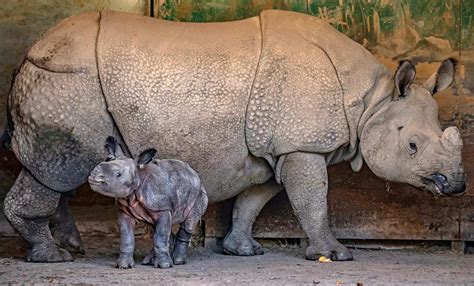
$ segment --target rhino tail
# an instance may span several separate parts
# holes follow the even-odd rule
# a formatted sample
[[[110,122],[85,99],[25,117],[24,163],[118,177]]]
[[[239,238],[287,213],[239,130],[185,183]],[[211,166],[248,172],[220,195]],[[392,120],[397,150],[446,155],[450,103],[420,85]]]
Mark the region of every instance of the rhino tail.
[[[11,149],[11,139],[14,129],[14,125],[11,114],[11,100],[14,80],[19,69],[15,69],[13,75],[11,86],[10,90],[7,96],[6,107],[6,111],[7,123],[4,131],[0,139],[2,148]]]

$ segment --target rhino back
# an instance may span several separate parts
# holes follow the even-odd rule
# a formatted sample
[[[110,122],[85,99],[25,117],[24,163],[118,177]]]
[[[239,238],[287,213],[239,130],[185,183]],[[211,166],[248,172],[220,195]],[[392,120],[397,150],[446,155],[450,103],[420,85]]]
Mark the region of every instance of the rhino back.
[[[310,16],[293,12],[270,10],[261,13],[262,31],[262,55],[250,99],[246,123],[246,133],[249,150],[256,156],[266,158],[271,164],[275,165],[275,158],[283,154],[298,151],[328,153],[348,144],[352,140],[353,134],[351,125],[358,120],[363,110],[363,98],[373,85],[375,76],[379,72],[380,66],[368,51],[333,28],[328,23]]]
[[[153,147],[158,150],[157,158],[176,158],[187,162],[200,173],[209,193],[221,192],[224,184],[229,184],[244,166],[248,151],[245,141],[245,114],[260,52],[261,36],[258,17],[240,21],[220,23],[179,23],[115,12],[102,12],[97,49],[100,78],[109,109],[132,155],[136,156],[143,149]]]
[[[32,46],[27,55],[27,60],[38,67],[49,71],[66,73],[85,72],[96,74],[97,72],[95,53],[96,42],[99,29],[99,12],[76,15],[69,17],[61,21],[50,29]]]

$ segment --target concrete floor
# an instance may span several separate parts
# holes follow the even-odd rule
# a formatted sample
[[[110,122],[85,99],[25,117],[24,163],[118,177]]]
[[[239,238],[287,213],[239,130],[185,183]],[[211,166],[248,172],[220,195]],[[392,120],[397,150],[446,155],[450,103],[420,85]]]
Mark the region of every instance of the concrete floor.
[[[118,247],[118,239],[114,237],[85,237],[84,241],[87,251],[85,255],[76,255],[76,262],[51,264],[35,263],[26,263],[21,258],[25,250],[25,244],[18,238],[0,238],[0,284],[22,283],[110,284],[151,284],[194,285],[250,284],[257,285],[316,285],[354,285],[358,283],[369,285],[384,283],[405,285],[410,284],[474,284],[474,255],[462,255],[453,253],[445,249],[401,250],[354,250],[355,261],[324,263],[304,260],[302,247],[280,244],[266,248],[266,255],[251,257],[238,257],[223,255],[209,249],[199,248],[192,250],[188,264],[165,270],[140,265],[141,258],[152,247],[149,239],[137,238],[136,260],[137,268],[129,270],[119,270],[114,268]]]

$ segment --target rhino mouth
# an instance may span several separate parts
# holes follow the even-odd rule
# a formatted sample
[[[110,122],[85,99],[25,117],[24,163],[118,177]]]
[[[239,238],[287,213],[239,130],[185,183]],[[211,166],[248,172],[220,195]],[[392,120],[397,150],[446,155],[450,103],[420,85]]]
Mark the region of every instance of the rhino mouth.
[[[101,185],[105,185],[106,183],[105,181],[98,179],[97,179],[93,177],[88,177],[88,180],[89,184],[98,186]]]
[[[424,184],[425,188],[432,193],[437,196],[461,196],[464,192],[466,188],[465,183],[463,183],[458,186],[452,186],[445,175],[439,173],[435,173],[427,177],[423,177]]]

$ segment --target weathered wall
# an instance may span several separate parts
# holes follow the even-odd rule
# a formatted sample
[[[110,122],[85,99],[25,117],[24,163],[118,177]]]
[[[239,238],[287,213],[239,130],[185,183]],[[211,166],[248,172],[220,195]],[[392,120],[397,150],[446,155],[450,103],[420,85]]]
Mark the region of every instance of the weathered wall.
[[[352,238],[451,239],[474,240],[474,212],[473,208],[474,194],[472,179],[474,175],[474,68],[474,1],[463,0],[211,0],[155,0],[155,16],[168,20],[201,22],[210,21],[228,21],[254,16],[264,9],[284,9],[310,14],[326,20],[342,32],[366,47],[391,69],[395,68],[399,59],[409,58],[417,62],[418,80],[424,80],[435,71],[440,61],[449,56],[460,60],[459,77],[454,89],[435,96],[440,106],[440,115],[443,125],[457,125],[461,129],[465,146],[464,156],[468,178],[468,195],[461,199],[450,198],[435,200],[428,194],[417,192],[408,186],[396,185],[392,193],[383,192],[385,183],[377,179],[365,168],[361,174],[352,174],[346,166],[331,167],[331,208],[334,229],[339,237]],[[71,1],[52,0],[18,1],[8,0],[0,9],[0,38],[5,39],[0,46],[0,131],[4,123],[3,104],[8,89],[13,68],[32,42],[51,25],[68,15],[105,8],[147,14],[148,0],[101,1],[97,0]],[[284,222],[292,214],[284,194],[270,202],[273,206],[279,204],[280,214],[267,207],[258,221],[255,230],[258,235],[265,237],[278,236],[301,236],[294,218]],[[0,198],[13,182],[13,174],[18,171],[18,165],[10,154],[0,153]],[[217,220],[218,207],[211,207],[207,217],[209,234],[221,236],[228,226],[227,220]],[[83,190],[76,201],[75,205],[108,204],[112,201]],[[349,204],[340,202],[349,199]]]
[[[71,15],[85,12],[96,11],[103,9],[108,9],[120,11],[124,11],[146,15],[148,7],[148,0],[3,0],[0,9],[0,38],[2,41],[0,44],[0,130],[2,130],[5,122],[5,110],[4,106],[6,97],[10,86],[12,73],[15,68],[32,43],[43,33],[57,22]]]

